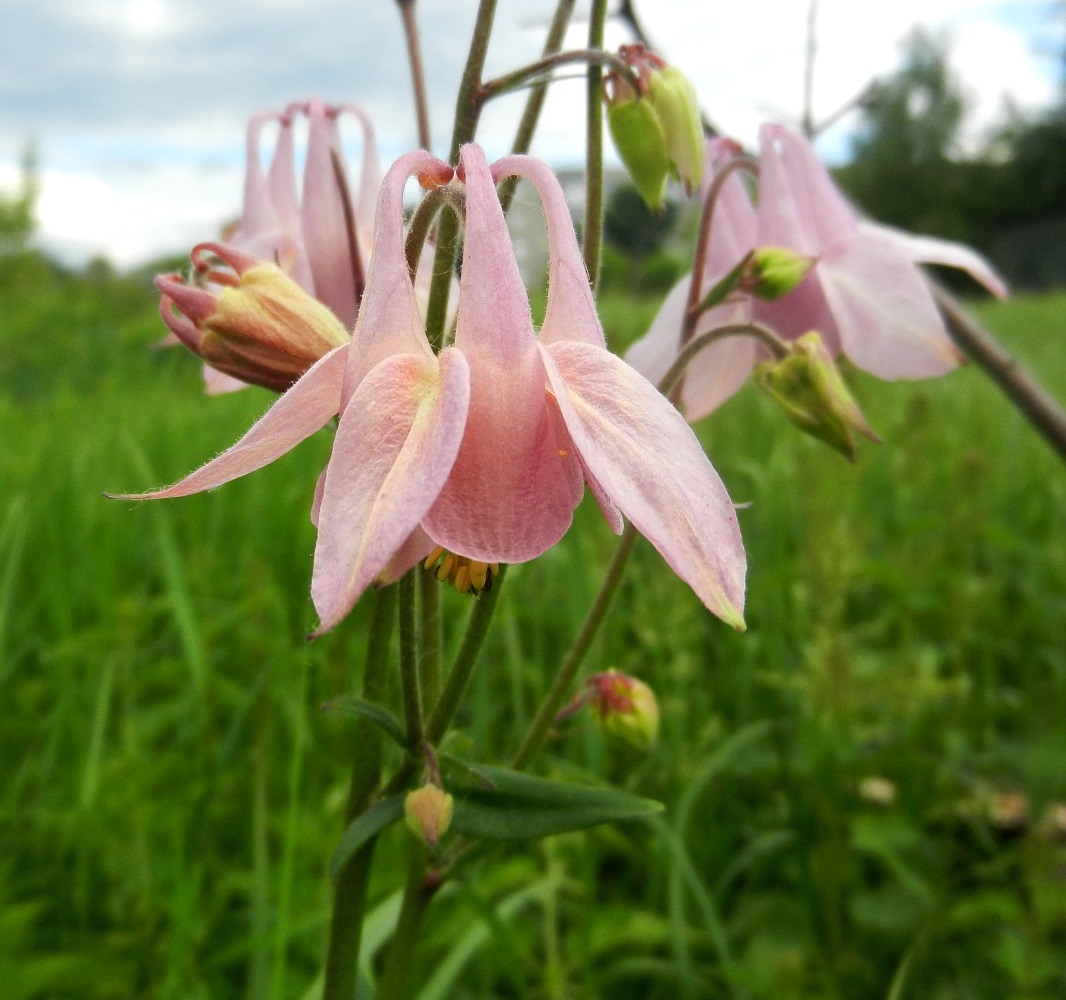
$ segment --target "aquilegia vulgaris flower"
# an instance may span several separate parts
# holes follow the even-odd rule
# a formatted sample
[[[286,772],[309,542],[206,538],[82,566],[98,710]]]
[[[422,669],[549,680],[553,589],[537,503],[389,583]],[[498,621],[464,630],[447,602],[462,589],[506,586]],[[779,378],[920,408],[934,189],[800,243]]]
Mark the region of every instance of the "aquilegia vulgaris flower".
[[[760,133],[758,192],[754,205],[738,172],[725,179],[714,209],[708,254],[701,280],[701,295],[706,293],[756,247],[782,247],[812,258],[811,272],[790,292],[771,302],[740,292],[701,315],[697,334],[726,324],[759,321],[788,341],[816,329],[833,355],[843,353],[857,366],[883,379],[924,378],[945,374],[962,359],[949,336],[918,263],[938,263],[963,269],[997,296],[1005,296],[1007,288],[983,258],[965,245],[909,234],[858,219],[805,138],[779,125],[764,125]],[[711,344],[688,366],[681,398],[687,418],[693,422],[711,412],[741,386],[765,351],[753,338],[731,337]],[[671,291],[646,336],[631,347],[626,359],[654,382],[663,376],[677,355],[691,276]],[[740,151],[729,140],[712,140],[707,151],[711,177]]]
[[[375,580],[395,577],[439,547],[470,560],[486,563],[519,563],[538,556],[564,536],[587,481],[612,529],[620,531],[624,514],[716,615],[741,628],[745,561],[735,513],[724,487],[683,418],[647,380],[607,350],[562,191],[547,166],[529,157],[507,157],[490,169],[478,145],[463,148],[458,172],[425,152],[409,153],[394,164],[384,179],[378,204],[374,254],[352,341],[321,358],[231,449],[172,487],[137,498],[175,497],[209,489],[267,464],[340,413],[332,454],[317,491],[314,514],[318,527],[312,593],[322,632],[336,624]],[[413,173],[426,185],[464,184],[466,221],[455,340],[436,355],[427,339],[404,254],[402,188]],[[550,263],[547,310],[541,331],[536,334],[494,184],[510,174],[529,179],[541,197],[547,218]]]

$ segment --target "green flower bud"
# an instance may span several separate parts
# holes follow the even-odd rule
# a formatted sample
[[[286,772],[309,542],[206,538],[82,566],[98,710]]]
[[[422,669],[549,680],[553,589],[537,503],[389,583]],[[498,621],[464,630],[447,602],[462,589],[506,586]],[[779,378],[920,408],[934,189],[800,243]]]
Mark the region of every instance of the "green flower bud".
[[[756,368],[755,377],[758,384],[781,405],[789,419],[801,429],[824,442],[850,459],[855,459],[855,431],[876,442],[881,440],[867,422],[818,333],[812,330],[792,342],[790,353],[782,359],[762,363]]]
[[[652,746],[657,738],[659,723],[659,711],[655,694],[649,686],[641,681],[612,669],[589,678],[590,703],[599,729],[606,739],[617,744],[644,751]]]
[[[641,98],[610,104],[607,112],[608,126],[617,151],[626,169],[645,202],[655,212],[662,207],[666,183],[671,167],[666,138],[658,115],[650,101]]]
[[[816,262],[816,259],[785,248],[764,245],[754,250],[743,279],[743,286],[745,290],[766,301],[773,301],[790,292],[804,280]]]
[[[685,75],[674,66],[666,66],[659,70],[652,71],[649,78],[649,98],[659,117],[665,137],[667,152],[674,170],[684,185],[688,194],[699,187],[702,175],[705,146],[701,116],[695,88]]]
[[[405,817],[408,828],[430,848],[435,848],[450,825],[453,808],[453,797],[435,784],[427,784],[408,793],[404,805]]]

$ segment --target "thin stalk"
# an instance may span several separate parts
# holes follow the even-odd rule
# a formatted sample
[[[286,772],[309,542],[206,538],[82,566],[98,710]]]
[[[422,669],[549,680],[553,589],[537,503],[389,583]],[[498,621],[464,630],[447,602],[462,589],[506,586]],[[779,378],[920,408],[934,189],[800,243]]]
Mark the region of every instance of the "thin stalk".
[[[413,963],[412,958],[417,949],[418,937],[422,919],[438,886],[427,879],[428,869],[425,849],[419,844],[415,844],[411,852],[406,883],[396,928],[390,943],[376,996],[378,1000],[405,1000],[409,997],[408,984]]]
[[[432,571],[420,570],[418,574],[420,595],[419,610],[419,633],[420,650],[419,673],[421,681],[422,704],[434,706],[440,693],[442,640],[440,602],[440,584]]]
[[[590,44],[588,48],[544,55],[541,59],[484,83],[476,94],[477,101],[485,102],[512,91],[541,77],[547,77],[555,68],[572,63],[584,63],[597,68],[605,66],[624,79],[634,92],[639,92],[641,88],[640,77],[625,61],[615,54],[602,49],[602,31],[599,45]],[[545,80],[536,86],[544,86],[551,81]]]
[[[603,71],[601,65],[589,63],[587,74],[587,136],[586,197],[583,239],[583,256],[591,287],[594,291],[598,281],[601,250],[604,208],[603,169]],[[607,12],[607,0],[593,0],[590,12],[588,42],[590,50],[602,49],[604,41],[604,28]]]
[[[399,6],[407,44],[415,103],[419,144],[422,149],[430,151],[431,141],[424,73],[420,50],[414,0],[397,0]]]
[[[506,566],[501,564],[499,574],[494,578],[492,588],[484,592],[477,598],[459,650],[432,712],[425,724],[425,741],[432,746],[437,745],[448,729],[472,675],[498,601]],[[407,759],[387,783],[383,795],[394,794],[404,787],[417,768],[417,762]]]
[[[623,575],[624,570],[637,536],[636,530],[631,523],[626,526],[601,588],[557,674],[547,695],[523,740],[512,762],[513,768],[522,769],[527,765],[535,752],[540,748],[559,712],[568,699],[574,679],[606,614]]]
[[[657,386],[662,394],[670,397],[680,382],[688,366],[697,354],[713,342],[731,336],[747,336],[758,340],[771,351],[775,358],[781,359],[789,353],[789,345],[768,327],[755,322],[728,324],[711,330],[687,342]]]
[[[405,256],[409,272],[413,281],[418,268],[423,250],[438,212],[446,205],[451,207],[456,213],[462,213],[465,201],[465,197],[459,189],[450,185],[434,188],[424,196],[412,216],[405,241]]]
[[[455,121],[448,161],[457,166],[461,146],[474,138],[482,106],[477,97],[492,29],[497,0],[480,0],[472,40],[457,97]],[[452,273],[454,269],[459,228],[458,218],[448,212],[440,221],[434,269],[427,308],[427,336],[433,348],[439,350],[443,341]]]
[[[1066,462],[1066,412],[995,340],[992,336],[967,314],[953,297],[934,285],[932,290],[938,306],[947,323],[949,332],[955,341],[982,369],[998,386],[1062,459]]]
[[[548,80],[535,85],[530,92],[516,133],[511,152],[515,154],[524,154],[528,152],[539,118],[547,92]],[[577,0],[559,0],[544,45],[542,56],[546,58],[558,52],[561,46]],[[517,178],[508,176],[500,186],[499,195],[503,211],[507,212],[517,186]]]
[[[421,746],[424,736],[418,656],[417,635],[415,620],[415,575],[418,571],[417,567],[405,573],[399,582],[399,617],[401,689],[408,743],[413,747]]]
[[[356,303],[361,301],[365,287],[365,271],[359,247],[355,217],[343,162],[339,153],[335,149],[330,152],[332,168],[341,202],[349,251],[350,265]]]
[[[324,978],[323,1000],[352,1000],[356,985],[359,953],[367,889],[376,841],[372,841],[352,856],[348,864],[340,870],[336,878]],[[375,602],[369,635],[363,683],[363,698],[376,704],[383,703],[386,692],[390,644],[396,612],[396,588],[389,586],[375,592]],[[353,764],[345,813],[346,825],[365,810],[380,779],[383,735],[376,725],[365,719],[358,719],[355,723]]]

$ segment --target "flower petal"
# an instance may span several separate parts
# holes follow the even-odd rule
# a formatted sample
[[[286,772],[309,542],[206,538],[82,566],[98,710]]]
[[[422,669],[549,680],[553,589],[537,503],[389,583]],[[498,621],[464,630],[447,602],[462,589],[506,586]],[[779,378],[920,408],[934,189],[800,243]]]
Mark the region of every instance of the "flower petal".
[[[398,355],[384,360],[362,380],[342,414],[322,492],[311,594],[321,619],[316,635],[337,624],[408,540],[447,479],[462,439],[469,399],[469,373],[464,357],[454,349],[447,349],[437,359],[420,355]]]
[[[908,233],[891,227],[872,223],[860,222],[860,230],[877,232],[897,243],[912,261],[917,263],[945,265],[966,271],[971,277],[998,298],[1003,299],[1009,295],[1006,284],[984,257],[966,245],[929,236]]]
[[[605,348],[605,340],[593,299],[587,271],[578,246],[571,216],[561,187],[555,175],[545,163],[532,157],[514,155],[502,158],[492,165],[492,178],[497,183],[506,176],[513,175],[525,178],[535,187],[541,200],[546,217],[549,261],[546,310],[538,341],[547,344],[559,340],[578,340]]]
[[[487,162],[479,146],[466,145],[460,161],[465,168],[467,217],[455,347],[465,355],[470,367],[470,407],[464,440],[448,481],[422,525],[439,544],[460,555],[484,562],[520,562],[536,557],[560,539],[570,525],[574,503],[563,455],[567,443],[557,441],[545,394],[546,378],[536,345],[529,307]]]
[[[961,364],[962,356],[949,337],[925,279],[893,238],[871,229],[864,229],[849,243],[823,258],[816,269],[829,306],[839,327],[843,352],[859,367],[883,379],[935,377]]]
[[[390,168],[380,188],[375,229],[375,251],[370,262],[365,291],[353,335],[354,345],[342,395],[342,407],[364,377],[384,359],[397,354],[419,354],[432,359],[433,353],[426,336],[404,254],[403,207],[403,190],[409,176],[416,171],[450,176],[452,168],[422,150],[401,156]]]
[[[782,126],[767,124],[760,129],[760,159],[757,244],[782,246],[816,257],[837,241],[848,239],[857,227],[856,216],[804,137]]]
[[[572,439],[586,464],[621,510],[660,552],[677,575],[687,582],[709,609],[735,628],[743,628],[745,558],[734,508],[725,489],[685,420],[653,386],[618,358],[590,346],[571,342],[542,348],[547,373]]]
[[[232,447],[173,486],[154,492],[113,496],[117,499],[157,499],[183,496],[209,490],[267,465],[321,428],[337,413],[348,345],[342,345],[315,363],[292,387],[282,394],[269,410]]]

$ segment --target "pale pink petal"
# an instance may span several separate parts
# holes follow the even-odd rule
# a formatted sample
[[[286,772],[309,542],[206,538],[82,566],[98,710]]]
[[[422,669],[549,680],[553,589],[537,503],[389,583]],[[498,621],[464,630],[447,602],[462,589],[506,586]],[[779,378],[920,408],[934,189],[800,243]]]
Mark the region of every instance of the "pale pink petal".
[[[841,337],[838,322],[827,301],[822,282],[824,271],[822,264],[818,264],[798,286],[779,299],[770,302],[757,300],[751,302],[752,315],[758,321],[770,327],[785,340],[794,340],[813,329],[818,331],[831,354],[835,355],[841,351]]]
[[[409,570],[425,560],[437,545],[419,525],[392,557],[375,580],[376,585],[383,585],[397,581]]]
[[[804,137],[780,125],[764,125],[760,131],[760,159],[757,244],[783,246],[811,256],[817,256],[838,241],[848,239],[858,225],[855,215]]]
[[[728,337],[703,349],[690,364],[685,377],[681,399],[687,421],[694,422],[709,414],[737,391],[747,379],[759,355],[756,341],[746,337]],[[625,356],[626,361],[652,383],[658,385],[677,357],[680,332],[688,297],[689,283],[687,277],[669,293],[645,337],[633,344]],[[716,307],[702,315],[695,334],[700,335],[718,326],[749,321],[751,317],[751,304],[745,300]]]
[[[935,377],[959,365],[963,357],[950,339],[923,276],[901,250],[896,241],[877,232],[865,231],[843,248],[821,261],[817,269],[821,284],[840,331],[843,351],[857,366],[883,379]]]
[[[248,384],[234,377],[220,372],[206,364],[202,365],[204,384],[204,392],[208,395],[220,395],[247,388]]]
[[[357,198],[354,207],[360,229],[373,229],[378,195],[382,180],[381,164],[376,142],[376,136],[370,117],[357,105],[347,102],[338,106],[338,112],[347,111],[357,118],[363,130],[362,159]]]
[[[460,444],[467,415],[469,372],[461,353],[449,348],[437,359],[420,355],[399,355],[386,359],[363,379],[342,414],[327,471],[320,510],[311,594],[321,619],[317,634],[329,629],[345,615],[406,542],[447,479]]]
[[[242,215],[238,231],[241,240],[250,240],[264,232],[280,229],[282,224],[274,205],[266,175],[262,168],[259,147],[260,130],[265,122],[280,120],[276,112],[263,112],[253,116],[249,121],[246,137],[246,158]]]
[[[470,144],[463,149],[462,163],[465,168],[467,218],[455,347],[463,353],[470,366],[470,409],[466,433],[449,480],[424,520],[426,531],[442,545],[458,554],[486,562],[521,562],[539,555],[563,536],[571,521],[574,504],[567,475],[545,397],[545,374],[537,351],[529,307],[487,163],[480,148]]]
[[[713,212],[710,238],[704,272],[703,295],[710,291],[714,284],[726,276],[756,245],[756,211],[744,182],[743,175],[734,170],[721,187]]]
[[[572,438],[586,464],[618,507],[659,551],[679,577],[689,584],[708,608],[734,627],[743,628],[745,558],[734,508],[721,481],[707,459],[700,444],[683,418],[655,388],[621,360],[589,345],[559,342],[542,349],[550,381]]]
[[[293,104],[288,107],[280,118],[278,134],[268,173],[268,185],[275,212],[283,228],[298,242],[300,235],[300,212],[297,191],[293,126],[293,114],[303,109],[303,105]]]
[[[364,376],[386,358],[396,354],[417,354],[433,357],[408,272],[404,248],[403,211],[403,189],[412,172],[424,172],[450,176],[453,168],[423,151],[417,151],[401,157],[392,165],[380,187],[375,234],[375,252],[370,262],[363,299],[353,335],[353,349],[341,401],[346,401]]]
[[[578,340],[605,348],[605,340],[591,292],[588,275],[577,241],[570,212],[556,176],[544,162],[528,156],[509,156],[496,161],[492,168],[492,178],[497,183],[506,176],[513,175],[526,178],[537,191],[543,205],[547,226],[549,265],[546,312],[538,339],[543,345],[559,340]]]
[[[929,236],[911,234],[891,227],[862,221],[859,229],[864,232],[877,232],[897,243],[907,256],[916,263],[945,265],[963,270],[997,297],[1003,299],[1008,296],[1007,286],[985,258],[966,245]]]
[[[356,320],[357,310],[356,291],[342,196],[333,164],[332,152],[341,152],[335,112],[321,101],[313,98],[308,104],[307,113],[310,122],[301,211],[301,230],[314,278],[315,295],[333,311],[347,328],[351,329]]]
[[[211,489],[265,466],[290,450],[323,426],[337,413],[348,345],[342,345],[323,357],[283,394],[235,445],[173,486],[149,493],[119,496],[118,499],[156,499],[183,496]]]

